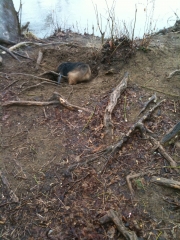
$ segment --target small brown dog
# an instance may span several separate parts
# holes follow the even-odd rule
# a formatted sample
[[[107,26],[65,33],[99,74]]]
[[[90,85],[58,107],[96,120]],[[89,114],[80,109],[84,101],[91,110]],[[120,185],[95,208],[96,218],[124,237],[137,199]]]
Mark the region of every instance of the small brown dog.
[[[61,81],[62,76],[63,78],[68,79],[69,84],[73,85],[78,83],[79,82],[85,81],[90,79],[91,75],[91,70],[88,64],[83,63],[79,62],[71,63],[73,62],[67,62],[60,64],[58,68],[57,69],[58,74],[59,72],[58,81],[58,85]]]

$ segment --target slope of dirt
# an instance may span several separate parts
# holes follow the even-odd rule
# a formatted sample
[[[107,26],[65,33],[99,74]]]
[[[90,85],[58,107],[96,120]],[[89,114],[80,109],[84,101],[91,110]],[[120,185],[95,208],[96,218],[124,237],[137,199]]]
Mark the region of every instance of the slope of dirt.
[[[0,93],[2,105],[11,100],[42,101],[48,101],[52,98],[53,92],[57,92],[71,103],[91,110],[93,114],[83,111],[72,111],[60,105],[38,106],[1,106],[0,112],[1,118],[1,157],[0,166],[1,170],[0,221],[0,239],[84,239],[125,239],[113,223],[100,224],[99,219],[106,214],[108,210],[113,209],[119,212],[127,229],[135,232],[139,239],[157,239],[161,240],[180,239],[180,199],[179,190],[153,184],[150,180],[152,175],[180,181],[178,168],[170,168],[168,162],[159,152],[155,150],[148,138],[143,138],[138,130],[132,133],[127,142],[113,155],[103,154],[89,164],[81,164],[107,147],[120,141],[130,128],[144,113],[139,114],[144,105],[153,94],[157,93],[157,101],[166,99],[150,116],[145,122],[145,126],[151,131],[151,135],[158,141],[180,120],[180,76],[176,75],[167,80],[167,75],[180,67],[180,34],[174,33],[169,33],[163,36],[154,36],[151,41],[148,50],[140,48],[125,59],[126,46],[118,51],[110,61],[108,52],[102,53],[98,39],[79,36],[74,39],[68,38],[65,43],[38,48],[33,46],[24,47],[18,52],[27,54],[32,60],[22,58],[20,63],[7,54],[3,56],[3,63],[0,67]],[[59,85],[48,83],[34,77],[51,70],[55,71],[59,63],[68,61],[74,62],[79,61],[88,63],[92,70],[92,80],[72,86],[65,82]],[[105,109],[109,101],[109,96],[124,76],[125,72],[129,72],[128,87],[119,98],[112,115],[113,125],[113,138],[106,140],[103,122]],[[179,136],[175,140],[164,148],[179,165],[180,161]],[[137,173],[147,173],[131,181],[136,196],[131,195],[126,180],[126,176]],[[36,69],[36,61],[40,48],[43,52],[43,59],[40,66]],[[73,164],[78,164],[71,171],[67,168]],[[152,102],[146,111],[156,104]],[[12,192],[18,199],[13,197]]]

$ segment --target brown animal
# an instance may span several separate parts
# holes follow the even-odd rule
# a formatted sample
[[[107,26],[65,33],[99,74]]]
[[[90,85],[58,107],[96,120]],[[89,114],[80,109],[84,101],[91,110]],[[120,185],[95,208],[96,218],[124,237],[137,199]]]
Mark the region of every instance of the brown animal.
[[[88,64],[83,63],[79,62],[71,63],[73,62],[66,62],[59,65],[57,71],[59,74],[58,81],[58,85],[61,81],[62,76],[63,78],[68,79],[69,84],[73,85],[83,81],[89,80],[91,76],[91,70]]]

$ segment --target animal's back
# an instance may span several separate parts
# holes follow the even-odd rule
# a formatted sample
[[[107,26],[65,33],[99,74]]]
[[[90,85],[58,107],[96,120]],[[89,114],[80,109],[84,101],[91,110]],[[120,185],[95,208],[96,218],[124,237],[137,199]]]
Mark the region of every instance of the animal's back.
[[[86,64],[79,62],[74,63],[72,62],[67,62],[60,64],[58,67],[57,72],[61,73],[62,75],[67,76],[69,72],[70,72],[76,69],[80,69],[80,68],[85,70],[86,68],[87,70],[87,64]]]
[[[64,76],[68,76],[69,85],[70,84],[77,84],[77,83],[82,81],[89,80],[91,76],[91,70],[88,64],[83,63],[79,62],[74,63],[70,62],[66,62],[61,64],[60,64],[57,70],[57,72]]]

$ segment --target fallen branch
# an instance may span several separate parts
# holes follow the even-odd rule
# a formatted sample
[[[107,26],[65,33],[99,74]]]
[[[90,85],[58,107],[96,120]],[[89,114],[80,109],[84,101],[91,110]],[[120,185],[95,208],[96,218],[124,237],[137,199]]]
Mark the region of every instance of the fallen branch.
[[[10,197],[13,201],[14,202],[19,202],[19,199],[16,195],[11,189],[10,185],[7,179],[0,170],[0,175],[2,182],[6,187]]]
[[[61,104],[62,105],[72,111],[77,111],[81,110],[89,113],[93,113],[92,111],[86,108],[81,107],[76,105],[74,105],[70,103],[61,96],[63,95],[58,94],[60,93],[54,92],[54,97],[58,97],[59,100]]]
[[[10,106],[14,105],[21,106],[25,105],[26,106],[45,106],[55,104],[59,104],[59,103],[63,106],[71,110],[72,111],[79,111],[81,110],[89,113],[93,113],[89,109],[74,105],[70,103],[66,100],[58,93],[55,92],[53,97],[51,98],[52,101],[43,102],[35,101],[8,101],[2,104],[2,106]],[[53,99],[57,98],[56,99],[58,98],[59,101],[55,100],[52,100]]]
[[[122,222],[122,218],[119,213],[115,211],[111,209],[111,210],[108,211],[106,215],[99,219],[99,222],[102,224],[104,224],[112,221],[116,226],[119,232],[124,236],[126,240],[138,240],[138,238],[135,232],[129,231],[127,229],[124,225],[123,220]]]
[[[6,48],[1,45],[0,44],[0,48],[5,51],[9,54],[14,58],[20,62],[20,61],[10,50]]]
[[[121,93],[125,90],[127,86],[127,82],[129,74],[128,72],[126,73],[125,73],[124,77],[121,82],[117,85],[113,92],[111,93],[110,98],[108,105],[105,110],[104,121],[104,126],[106,129],[106,134],[112,136],[113,132],[113,124],[111,119],[111,115],[113,110],[117,103],[118,98],[119,98]]]
[[[178,69],[176,70],[175,70],[169,74],[170,75],[166,78],[169,79],[173,76],[175,75],[179,75],[180,74],[180,70]]]
[[[176,168],[177,166],[177,164],[172,158],[166,151],[160,143],[151,136],[149,138],[151,141],[155,146],[153,150],[153,151],[158,150],[158,151],[170,164],[173,168]]]
[[[166,186],[167,187],[178,189],[180,189],[180,182],[178,181],[177,181],[170,179],[164,178],[153,176],[151,180],[151,182]]]
[[[4,103],[3,102],[2,106],[11,106],[15,105],[20,106],[26,105],[24,106],[46,106],[55,104],[59,104],[59,101],[50,101],[46,102],[32,101],[8,101]]]

